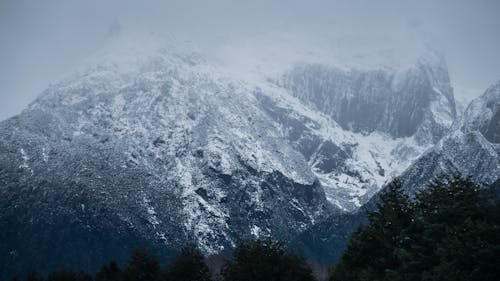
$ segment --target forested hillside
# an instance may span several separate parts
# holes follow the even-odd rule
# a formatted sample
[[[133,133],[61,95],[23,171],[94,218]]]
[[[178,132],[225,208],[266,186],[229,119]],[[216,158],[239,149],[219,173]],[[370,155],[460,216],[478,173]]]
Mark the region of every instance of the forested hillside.
[[[346,250],[337,264],[331,266],[329,281],[383,280],[482,280],[498,280],[500,273],[500,206],[497,198],[497,187],[482,189],[469,180],[447,177],[434,181],[425,189],[411,198],[406,195],[399,181],[394,181],[382,194],[375,210],[367,214],[368,223],[359,227],[353,234]],[[145,251],[135,251],[125,264],[120,265],[113,261],[106,264],[93,276],[84,272],[75,272],[62,269],[43,277],[31,272],[24,280],[29,281],[206,281],[210,280],[235,281],[268,280],[282,281],[325,280],[314,261],[307,261],[299,255],[288,250],[279,242],[265,239],[240,242],[231,255],[205,257],[196,247],[184,247],[173,260],[163,264],[154,257]]]

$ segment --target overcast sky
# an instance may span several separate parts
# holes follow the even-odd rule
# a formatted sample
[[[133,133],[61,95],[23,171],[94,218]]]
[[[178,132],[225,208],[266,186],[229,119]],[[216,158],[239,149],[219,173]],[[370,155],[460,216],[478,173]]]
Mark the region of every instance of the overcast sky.
[[[76,66],[87,57],[100,49],[109,37],[110,29],[114,22],[119,22],[123,28],[138,28],[146,30],[160,30],[195,42],[203,48],[217,48],[221,43],[237,38],[247,38],[249,43],[263,33],[272,35],[274,31],[294,32],[295,30],[321,37],[323,32],[344,32],[355,38],[390,33],[404,41],[408,32],[417,34],[445,53],[456,95],[469,99],[480,94],[491,84],[500,80],[500,0],[418,0],[413,1],[395,0],[351,0],[347,1],[305,0],[245,0],[187,0],[171,1],[91,0],[83,1],[61,0],[0,0],[0,121],[17,114],[51,83]]]

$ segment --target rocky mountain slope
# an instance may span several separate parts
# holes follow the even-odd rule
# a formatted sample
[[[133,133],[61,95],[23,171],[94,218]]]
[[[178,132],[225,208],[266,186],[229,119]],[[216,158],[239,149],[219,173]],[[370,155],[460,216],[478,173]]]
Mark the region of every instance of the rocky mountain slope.
[[[486,90],[484,94],[471,102],[460,119],[453,124],[452,131],[441,140],[431,149],[423,155],[400,176],[404,183],[406,189],[411,194],[420,188],[431,179],[442,174],[460,175],[466,177],[470,177],[479,184],[489,185],[498,180],[500,173],[500,124],[499,120],[500,112],[500,81]]]
[[[330,65],[296,64],[283,74],[263,79],[247,80],[234,77],[232,73],[208,60],[199,53],[182,49],[164,48],[153,52],[105,54],[49,88],[20,115],[0,123],[0,229],[0,252],[3,276],[29,269],[48,270],[61,266],[95,270],[97,266],[112,258],[122,260],[132,248],[146,247],[166,257],[184,243],[194,242],[206,253],[225,251],[241,238],[269,236],[287,241],[330,216],[358,209],[392,177],[398,175],[417,157],[444,134],[455,114],[453,97],[444,61],[433,55],[423,57],[406,69],[342,70]]]
[[[500,81],[486,90],[484,94],[471,102],[462,116],[455,121],[450,132],[433,147],[428,150],[411,165],[398,177],[402,182],[406,191],[411,195],[425,187],[426,184],[437,177],[445,175],[468,177],[481,185],[491,187],[496,190],[498,200],[498,194],[500,178],[500,145],[497,137],[500,132],[500,124],[498,120],[500,109]],[[304,252],[320,261],[330,263],[339,258],[346,245],[348,238],[358,225],[366,221],[365,212],[375,208],[376,195],[369,202],[356,212],[348,214],[334,215],[303,232],[291,242],[290,246],[300,252]]]
[[[447,132],[456,115],[455,103],[446,65],[443,58],[439,54],[431,53],[425,57],[418,60],[416,64],[406,69],[397,71],[377,70],[344,70],[317,64],[307,64],[298,66],[287,73],[280,82],[286,88],[295,96],[314,106],[318,110],[330,116],[335,120],[346,130],[368,134],[376,131],[385,133],[395,138],[408,137],[414,136],[420,143],[435,143]]]

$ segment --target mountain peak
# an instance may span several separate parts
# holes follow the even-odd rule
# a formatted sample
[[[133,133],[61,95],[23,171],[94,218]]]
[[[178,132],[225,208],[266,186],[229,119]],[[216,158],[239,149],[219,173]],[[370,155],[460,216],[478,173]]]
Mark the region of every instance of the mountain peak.
[[[500,125],[500,80],[487,89],[484,94],[472,101],[463,114],[461,119],[457,121],[453,126],[466,132],[478,130],[491,142],[496,143],[500,143],[500,136],[498,132]]]

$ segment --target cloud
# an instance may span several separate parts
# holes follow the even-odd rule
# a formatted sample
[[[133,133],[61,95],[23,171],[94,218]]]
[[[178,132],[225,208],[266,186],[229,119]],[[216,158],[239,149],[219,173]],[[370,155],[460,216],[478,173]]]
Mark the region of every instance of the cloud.
[[[394,0],[340,0],[336,1],[320,0],[301,1],[297,0],[257,0],[249,1],[227,0],[183,0],[173,1],[93,0],[85,1],[63,0],[30,1],[20,0],[5,0],[0,2],[0,103],[0,120],[16,114],[38,95],[48,84],[55,81],[105,44],[110,35],[132,29],[148,30],[192,41],[204,51],[224,56],[224,47],[245,44],[250,51],[265,50],[261,45],[282,44],[288,41],[279,41],[280,36],[285,36],[290,44],[312,48],[328,44],[334,49],[336,40],[353,49],[368,48],[378,41],[393,45],[404,54],[412,47],[415,38],[429,42],[446,53],[453,83],[459,88],[483,89],[500,78],[500,33],[500,16],[500,2],[496,0],[467,1],[463,0],[426,0],[416,1]],[[245,61],[236,52],[230,59]]]

